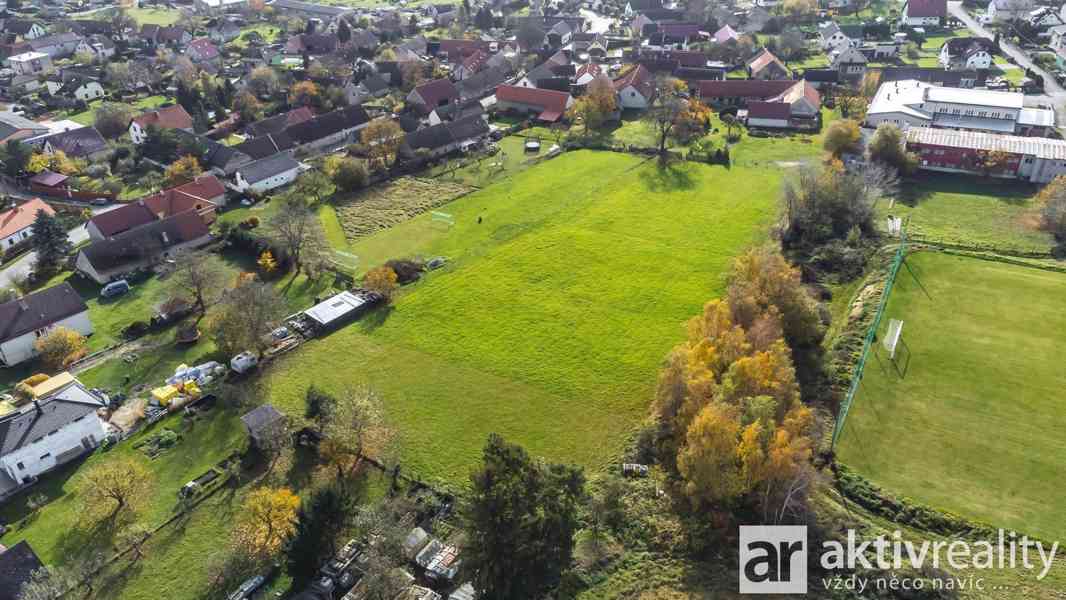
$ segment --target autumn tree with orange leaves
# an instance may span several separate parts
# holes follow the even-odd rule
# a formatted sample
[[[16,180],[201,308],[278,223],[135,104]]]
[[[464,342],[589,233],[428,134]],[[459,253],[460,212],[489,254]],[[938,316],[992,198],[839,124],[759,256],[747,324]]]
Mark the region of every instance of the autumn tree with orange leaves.
[[[799,275],[777,252],[757,248],[736,259],[727,298],[706,303],[702,314],[689,321],[687,340],[672,351],[661,374],[653,412],[660,425],[658,449],[664,463],[681,478],[681,490],[695,507],[714,506],[725,508],[744,505],[761,510],[766,523],[801,520],[806,510],[806,493],[813,479],[811,431],[815,423],[812,411],[802,403],[789,342],[799,345],[817,343],[823,332],[815,304],[800,286]]]

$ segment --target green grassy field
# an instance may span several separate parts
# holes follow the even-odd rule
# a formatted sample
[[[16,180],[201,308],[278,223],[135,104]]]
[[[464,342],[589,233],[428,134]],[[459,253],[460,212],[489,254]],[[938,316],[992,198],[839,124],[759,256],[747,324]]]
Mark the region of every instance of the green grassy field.
[[[363,265],[375,265],[395,256],[449,256],[449,265],[406,290],[389,310],[380,310],[322,340],[314,341],[273,367],[266,377],[271,401],[290,415],[302,415],[304,392],[311,383],[333,390],[366,382],[379,390],[400,436],[405,470],[463,485],[490,431],[523,444],[534,455],[595,466],[614,459],[626,435],[644,414],[655,383],[656,365],[683,333],[682,323],[723,289],[722,274],[737,251],[762,239],[776,200],[779,178],[764,171],[688,164],[665,170],[633,156],[584,151],[569,153],[442,207],[453,215],[457,225],[447,229],[424,215],[351,245]]]
[[[888,304],[884,327],[890,318],[904,319],[903,339],[911,353],[902,379],[887,361],[871,359],[837,449],[842,460],[884,488],[935,507],[998,526],[1009,527],[1051,540],[1066,538],[1066,525],[1054,507],[1061,497],[1062,472],[1066,465],[1066,442],[1061,433],[1066,426],[1062,392],[1066,385],[1059,352],[1066,319],[1060,305],[1066,290],[1065,274],[975,259],[932,253],[917,253],[906,260],[916,277],[901,269]]]
[[[1048,251],[1054,244],[1053,237],[1038,228],[1039,221],[1032,189],[1014,184],[943,174],[916,178],[914,183],[904,185],[902,197],[891,205],[882,202],[877,210],[881,218],[890,214],[909,219],[908,231],[919,238],[944,243],[990,246],[1004,251],[1013,250]]]
[[[160,95],[152,95],[138,100],[132,103],[132,106],[139,111],[143,111],[156,108],[174,100],[168,97]],[[87,110],[69,115],[67,118],[83,125],[90,126],[94,124],[95,110],[99,103],[93,103]]]
[[[180,18],[181,14],[179,10],[174,10],[162,8],[134,8],[128,10],[129,15],[141,25],[148,24],[152,24],[165,26],[175,24]]]

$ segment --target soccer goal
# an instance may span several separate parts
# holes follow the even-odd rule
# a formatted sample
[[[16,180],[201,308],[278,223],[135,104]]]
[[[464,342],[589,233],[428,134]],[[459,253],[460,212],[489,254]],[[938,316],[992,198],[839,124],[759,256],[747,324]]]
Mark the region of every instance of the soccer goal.
[[[904,321],[897,319],[890,319],[883,341],[883,347],[889,353],[889,358],[898,373],[902,377],[905,373],[908,360],[907,353],[907,348],[902,336]],[[901,368],[901,362],[903,362],[902,371]]]
[[[431,221],[434,226],[440,226],[445,228],[449,228],[455,226],[455,221],[453,215],[449,213],[438,211],[432,211],[431,216]]]

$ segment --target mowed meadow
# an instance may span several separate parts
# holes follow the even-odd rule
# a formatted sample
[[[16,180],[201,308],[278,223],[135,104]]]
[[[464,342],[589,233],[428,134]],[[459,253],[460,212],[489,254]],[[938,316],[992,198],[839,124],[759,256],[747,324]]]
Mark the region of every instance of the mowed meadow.
[[[387,413],[398,434],[399,455],[405,470],[430,479],[464,486],[488,433],[497,432],[525,446],[533,455],[595,467],[616,460],[626,438],[645,415],[662,358],[683,336],[684,322],[724,289],[724,277],[732,258],[747,247],[765,240],[775,209],[781,175],[764,169],[726,168],[687,163],[662,169],[653,161],[622,154],[577,151],[546,162],[439,208],[455,219],[452,227],[427,214],[351,244],[363,269],[403,256],[448,257],[447,266],[404,288],[394,305],[309,344],[269,369],[266,382],[271,402],[292,416],[303,415],[305,389],[313,384],[338,393],[348,386],[370,385],[383,396]]]
[[[842,461],[893,493],[994,526],[1012,528],[1050,541],[1066,539],[1066,527],[1055,506],[1061,497],[1066,448],[1062,433],[1066,426],[1066,371],[1062,366],[1062,338],[1066,323],[1061,301],[1066,294],[1066,274],[984,260],[921,251],[906,258],[910,269],[901,269],[887,306],[883,329],[891,318],[904,320],[903,340],[911,354],[902,378],[897,374],[878,344],[880,361],[871,357],[837,449]]]

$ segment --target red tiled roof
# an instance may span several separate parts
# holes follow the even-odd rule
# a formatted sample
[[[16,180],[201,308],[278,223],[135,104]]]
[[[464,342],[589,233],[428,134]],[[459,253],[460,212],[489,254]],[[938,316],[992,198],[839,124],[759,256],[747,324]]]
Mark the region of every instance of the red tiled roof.
[[[627,87],[632,86],[638,90],[646,99],[650,99],[654,91],[654,86],[651,73],[644,65],[639,64],[621,77],[613,82],[615,91],[621,91]]]
[[[413,91],[418,93],[427,107],[435,107],[439,106],[442,100],[459,98],[459,94],[453,83],[447,79],[437,79],[422,84],[416,87]]]
[[[456,61],[461,60],[479,51],[489,53],[491,42],[478,40],[449,39],[440,41],[440,52],[447,54],[449,60]]]
[[[147,196],[116,209],[96,215],[90,220],[106,238],[142,225],[190,211],[207,212],[214,207],[208,200],[224,193],[225,189],[219,180],[213,175],[206,175],[186,184]]]
[[[774,80],[770,81],[733,79],[731,80],[704,81],[699,82],[700,96],[704,98],[750,98],[764,100],[780,95],[797,83],[791,80]]]
[[[940,17],[942,18],[947,16],[947,0],[907,0],[905,14],[909,17]]]
[[[477,50],[463,61],[462,65],[467,70],[471,72],[476,72],[480,70],[489,57],[489,54],[481,50]]]
[[[501,85],[496,88],[496,97],[498,101],[513,102],[542,108],[543,112],[542,118],[554,114],[556,119],[565,112],[570,98],[569,93],[546,89],[505,85]]]
[[[783,102],[749,102],[747,106],[749,118],[782,119],[789,119],[791,115],[791,106]]]
[[[142,129],[152,125],[162,128],[169,129],[188,129],[193,127],[192,118],[181,105],[175,105],[144,113],[133,119]]]
[[[200,57],[201,59],[206,60],[217,58],[219,55],[219,49],[207,38],[200,38],[190,41],[186,48],[186,54],[190,51],[196,52]]]
[[[776,64],[783,70],[787,71],[787,70],[777,57],[764,47],[761,52],[754,58],[748,62],[748,66],[753,74],[758,72],[772,64]]]
[[[55,210],[49,205],[37,197],[20,205],[0,213],[0,239],[10,236],[32,225],[38,212],[43,210],[47,215],[55,215]]]

